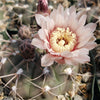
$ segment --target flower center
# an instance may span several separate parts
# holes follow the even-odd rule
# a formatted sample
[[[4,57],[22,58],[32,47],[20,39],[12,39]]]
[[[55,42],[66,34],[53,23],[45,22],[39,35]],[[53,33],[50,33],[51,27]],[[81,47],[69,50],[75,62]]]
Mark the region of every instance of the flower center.
[[[67,29],[63,28],[59,28],[59,27],[55,29],[50,36],[50,44],[52,49],[56,52],[60,52],[60,53],[65,51],[69,51],[73,50],[74,46],[75,48],[76,40],[76,34],[74,33],[72,33],[72,30],[71,32],[67,26]]]

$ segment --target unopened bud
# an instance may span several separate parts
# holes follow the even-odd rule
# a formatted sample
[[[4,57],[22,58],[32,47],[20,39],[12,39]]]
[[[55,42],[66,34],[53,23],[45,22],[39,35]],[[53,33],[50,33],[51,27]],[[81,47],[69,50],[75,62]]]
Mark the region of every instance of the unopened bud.
[[[39,0],[37,8],[38,12],[47,12],[48,10],[48,0]]]
[[[24,59],[28,59],[26,60],[30,59],[34,59],[34,57],[35,47],[31,44],[31,40],[29,39],[26,39],[22,40],[19,46],[19,50]]]
[[[48,0],[39,0],[37,8],[37,13],[39,13],[45,16],[49,15],[50,11],[48,8]]]

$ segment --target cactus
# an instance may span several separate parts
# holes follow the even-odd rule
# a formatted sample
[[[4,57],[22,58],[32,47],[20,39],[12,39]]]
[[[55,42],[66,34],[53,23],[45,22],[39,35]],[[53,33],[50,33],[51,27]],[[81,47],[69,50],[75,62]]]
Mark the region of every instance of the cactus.
[[[0,91],[0,95],[2,100],[5,100],[7,95],[8,99],[12,98],[16,100],[64,100],[90,100],[91,98],[91,93],[87,94],[89,93],[86,91],[90,91],[92,79],[91,77],[92,72],[91,74],[92,67],[91,69],[91,64],[71,65],[62,64],[54,63],[54,64],[50,66],[44,67],[41,66],[41,58],[46,52],[46,51],[38,49],[31,44],[32,39],[37,36],[36,34],[40,28],[37,24],[34,16],[36,12],[36,5],[35,0],[25,0],[27,1],[21,0],[9,1],[5,0],[5,2],[2,1],[2,7],[4,7],[6,12],[6,18],[5,20],[1,20],[6,23],[2,30],[0,30],[0,61],[1,59],[0,66],[0,84],[4,87]],[[65,7],[72,3],[68,2]],[[61,2],[63,5],[65,1],[61,0]],[[53,0],[48,3],[53,4]]]

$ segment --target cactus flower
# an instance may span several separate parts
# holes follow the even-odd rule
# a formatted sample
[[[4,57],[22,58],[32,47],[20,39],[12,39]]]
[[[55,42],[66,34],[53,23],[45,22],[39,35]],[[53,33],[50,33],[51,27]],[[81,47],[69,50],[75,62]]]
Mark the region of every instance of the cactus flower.
[[[32,42],[33,45],[41,49],[43,49],[47,51],[47,52],[41,59],[41,65],[44,66],[49,66],[53,64],[54,62],[54,61],[61,64],[76,65],[80,63],[81,64],[82,64],[86,63],[90,61],[90,57],[88,56],[89,52],[89,50],[94,49],[92,48],[96,47],[95,38],[93,34],[94,30],[95,32],[96,24],[94,23],[90,23],[86,25],[85,26],[86,18],[86,14],[82,15],[81,16],[80,12],[76,13],[76,10],[74,6],[72,6],[69,8],[64,9],[62,5],[59,5],[58,8],[53,10],[50,14],[50,15],[45,17],[45,16],[38,14],[35,15],[37,23],[42,28],[38,31],[37,35],[39,35],[33,39]]]

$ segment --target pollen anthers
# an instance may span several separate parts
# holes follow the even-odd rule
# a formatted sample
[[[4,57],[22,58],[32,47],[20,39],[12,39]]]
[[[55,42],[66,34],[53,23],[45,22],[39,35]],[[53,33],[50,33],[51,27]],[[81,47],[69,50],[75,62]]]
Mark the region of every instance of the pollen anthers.
[[[76,43],[76,34],[71,31],[70,30],[68,26],[67,29],[63,28],[59,28],[59,27],[55,29],[50,36],[50,44],[52,49],[56,52],[60,52],[60,53],[65,51],[69,51],[73,50],[74,47]]]

